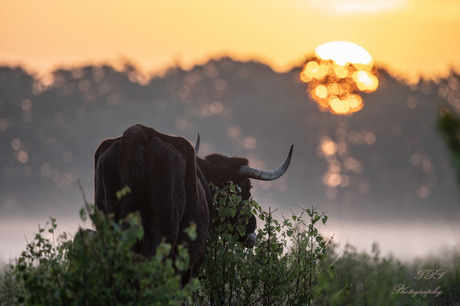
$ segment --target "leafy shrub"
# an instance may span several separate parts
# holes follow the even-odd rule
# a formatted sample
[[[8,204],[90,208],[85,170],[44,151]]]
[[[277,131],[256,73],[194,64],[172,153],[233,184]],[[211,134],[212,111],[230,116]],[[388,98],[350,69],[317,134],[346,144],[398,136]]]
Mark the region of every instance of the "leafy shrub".
[[[200,276],[201,285],[196,300],[199,304],[210,305],[280,305],[293,304],[297,305],[308,304],[318,298],[326,288],[324,280],[332,278],[333,263],[326,264],[326,249],[331,240],[327,241],[319,234],[316,224],[320,221],[326,223],[328,217],[323,214],[319,214],[313,209],[303,210],[300,216],[293,215],[291,219],[286,219],[281,223],[273,218],[271,210],[267,213],[255,202],[251,199],[247,204],[242,200],[238,186],[231,184],[227,187],[222,189],[215,188],[214,201],[216,205],[213,226],[208,237],[205,257]],[[265,224],[258,232],[258,239],[255,246],[250,249],[246,248],[238,241],[239,235],[243,234],[251,212],[259,217]],[[226,221],[238,215],[239,223],[234,226]],[[308,224],[302,219],[305,212],[308,216],[310,223]],[[330,273],[323,274],[321,262]],[[239,208],[242,202],[249,205],[243,205]]]
[[[457,180],[460,185],[460,182],[460,122],[460,118],[459,114],[449,107],[445,107],[441,109],[440,114],[438,118],[438,128],[446,143],[451,154],[451,164],[456,172],[457,176]]]
[[[253,199],[246,203],[241,199],[239,187],[232,184],[225,188],[214,190],[215,211],[212,228],[208,237],[206,251],[200,275],[182,288],[178,270],[185,270],[188,266],[188,254],[183,247],[178,248],[179,254],[174,261],[170,258],[171,246],[164,243],[159,246],[155,256],[146,258],[131,251],[132,247],[143,234],[139,215],[133,213],[119,223],[97,212],[88,214],[98,230],[97,234],[80,229],[72,242],[64,234],[55,241],[54,234],[57,226],[54,218],[42,228],[19,258],[7,266],[0,287],[0,304],[66,305],[95,304],[105,305],[120,304],[172,305],[185,304],[214,305],[305,305],[318,300],[330,289],[327,284],[334,277],[333,262],[328,262],[326,250],[330,243],[320,235],[316,226],[318,222],[326,223],[328,217],[311,209],[302,210],[301,214],[280,222],[273,217],[271,209],[266,213]],[[237,239],[245,233],[247,221],[252,212],[264,222],[258,231],[258,240],[252,249],[245,248]],[[84,221],[87,217],[86,210],[81,210],[81,217]],[[195,234],[192,227],[188,231],[191,236]],[[308,223],[303,220],[304,214],[309,219]],[[237,223],[227,221],[237,218]]]
[[[458,253],[446,254],[446,258],[452,258],[442,260],[432,258],[417,260],[412,263],[403,263],[391,256],[381,257],[379,245],[373,244],[371,253],[359,252],[352,245],[346,245],[340,256],[340,260],[335,265],[335,280],[328,283],[329,289],[317,302],[318,304],[337,305],[460,305],[460,257]],[[335,259],[338,255],[334,246],[328,252],[329,260]],[[343,294],[332,294],[341,290]]]
[[[394,289],[398,284],[413,285],[412,273],[409,268],[392,257],[385,258],[380,256],[380,250],[378,244],[373,244],[371,254],[357,252],[355,248],[350,245],[346,245],[335,268],[336,278],[334,282],[329,283],[330,288],[329,292],[342,290],[344,294],[333,296],[327,293],[322,297],[321,301],[331,303],[334,305],[412,305],[422,305],[423,299],[413,298],[409,295],[396,293]],[[332,247],[328,252],[330,258],[335,258],[339,256]]]
[[[1,288],[1,297],[0,304],[57,305],[107,305],[120,304],[177,305],[186,301],[191,301],[191,294],[197,287],[196,279],[182,289],[180,278],[174,269],[188,267],[188,254],[184,248],[179,249],[179,255],[174,263],[170,257],[171,245],[164,243],[158,247],[156,255],[151,258],[146,258],[131,251],[132,246],[143,234],[139,216],[135,214],[118,223],[98,212],[89,215],[98,228],[97,235],[92,236],[80,228],[73,242],[65,236],[60,237],[57,246],[53,238],[45,238],[45,230],[53,236],[57,226],[54,218],[44,228],[40,228],[33,241],[27,244],[27,248],[17,260],[7,265]],[[82,218],[86,217],[82,209]]]

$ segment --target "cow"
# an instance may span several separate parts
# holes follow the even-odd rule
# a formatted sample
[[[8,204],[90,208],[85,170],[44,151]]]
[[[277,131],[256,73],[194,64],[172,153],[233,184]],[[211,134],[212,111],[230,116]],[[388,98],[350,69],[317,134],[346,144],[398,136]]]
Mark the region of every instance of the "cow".
[[[242,200],[250,199],[251,179],[273,180],[281,176],[287,169],[291,159],[293,147],[291,146],[288,157],[280,168],[270,171],[257,169],[249,166],[246,158],[230,157],[215,153],[202,158],[196,156],[199,145],[199,139],[195,149],[185,138],[163,134],[151,128],[138,124],[130,127],[119,137],[102,141],[95,152],[95,206],[106,215],[113,214],[116,221],[122,220],[130,213],[139,211],[145,236],[134,246],[134,251],[148,257],[154,255],[159,242],[165,241],[171,244],[173,252],[179,244],[186,244],[190,259],[190,270],[183,274],[183,283],[192,275],[196,275],[204,255],[206,238],[211,225],[213,206],[213,200],[209,184],[219,187],[224,187],[231,181],[241,189]],[[255,244],[256,218],[251,216],[246,227],[246,234],[239,240],[249,247]],[[196,225],[197,237],[192,241],[184,231],[193,223]],[[120,199],[117,198],[117,191],[129,187],[130,192]]]

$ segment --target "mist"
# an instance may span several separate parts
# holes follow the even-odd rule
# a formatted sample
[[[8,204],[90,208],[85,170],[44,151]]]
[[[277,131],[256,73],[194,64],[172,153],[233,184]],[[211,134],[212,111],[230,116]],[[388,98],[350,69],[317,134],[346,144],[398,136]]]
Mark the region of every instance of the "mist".
[[[146,79],[128,62],[121,71],[106,64],[55,70],[49,85],[20,67],[0,67],[0,181],[0,260],[6,261],[18,255],[29,237],[52,216],[57,219],[58,229],[73,235],[82,223],[78,215],[85,202],[76,180],[81,181],[86,198],[91,202],[93,197],[94,151],[102,139],[119,136],[132,124],[141,123],[164,133],[184,136],[193,144],[197,134],[201,134],[200,156],[214,152],[248,158],[252,166],[275,169],[284,159],[291,144],[295,145],[291,167],[282,178],[273,182],[254,182],[253,197],[265,209],[277,209],[277,218],[303,207],[314,207],[330,216],[323,232],[329,236],[334,234],[334,241],[343,248],[347,243],[368,251],[374,242],[379,244],[384,254],[393,254],[402,260],[442,253],[444,249],[459,246],[459,186],[450,163],[450,155],[437,127],[439,108],[454,102],[450,97],[458,95],[459,76],[453,72],[448,78],[435,81],[421,81],[415,85],[409,85],[391,75],[384,69],[378,69],[379,87],[375,92],[362,95],[363,109],[351,115],[337,115],[321,111],[308,94],[299,77],[300,67],[284,73],[275,72],[267,65],[254,61],[239,61],[224,56],[186,70],[173,66],[163,75]],[[328,146],[337,149],[328,152]]]

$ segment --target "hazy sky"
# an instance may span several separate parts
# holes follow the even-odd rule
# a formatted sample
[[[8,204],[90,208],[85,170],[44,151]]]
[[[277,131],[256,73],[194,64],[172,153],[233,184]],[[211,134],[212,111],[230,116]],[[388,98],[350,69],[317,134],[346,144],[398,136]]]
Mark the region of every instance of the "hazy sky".
[[[316,47],[325,43],[339,40],[352,42],[363,47],[373,56],[376,63],[412,78],[420,73],[432,77],[448,71],[452,66],[460,70],[460,1],[456,0],[184,0],[77,0],[0,0],[0,64],[20,65],[37,72],[47,71],[58,66],[72,66],[89,63],[112,62],[125,58],[134,62],[146,71],[160,71],[173,64],[179,64],[186,68],[197,63],[202,63],[210,57],[229,55],[241,59],[257,59],[270,64],[276,69],[281,71],[303,63],[305,57],[313,54]],[[19,224],[16,219],[9,217],[10,222],[0,222],[0,245],[24,244],[21,231],[14,229],[19,227],[24,231],[31,232],[24,224],[37,228],[35,220]],[[366,231],[342,228],[332,223],[330,232],[336,232],[342,241],[351,240],[366,243],[387,229],[370,230]],[[404,234],[400,241],[402,246],[394,244],[394,249],[404,251],[404,245],[416,255],[417,247],[408,243],[415,233],[422,233],[418,226],[410,231],[400,228],[394,229]],[[443,239],[429,238],[438,243],[446,241],[456,242],[454,233],[458,232],[456,227]],[[434,245],[431,240],[413,239],[421,250],[429,251],[427,244]],[[357,231],[372,238],[362,240],[353,236]],[[390,245],[394,236],[387,235],[382,239]],[[10,254],[3,250],[0,259],[8,258]],[[20,237],[10,235],[11,231],[17,233]],[[64,222],[71,229],[70,222]]]
[[[300,64],[306,55],[313,54],[315,47],[327,42],[340,40],[353,42],[365,48],[374,58],[376,62],[384,65],[394,71],[413,76],[421,72],[429,76],[447,72],[453,66],[460,70],[460,1],[453,0],[230,0],[157,1],[153,0],[43,0],[39,1],[23,0],[0,0],[0,64],[20,64],[34,70],[48,70],[59,65],[73,65],[85,63],[105,62],[128,58],[147,71],[157,71],[177,62],[185,67],[205,61],[208,57],[228,54],[242,59],[255,58],[271,64],[275,69],[284,70],[295,64]]]

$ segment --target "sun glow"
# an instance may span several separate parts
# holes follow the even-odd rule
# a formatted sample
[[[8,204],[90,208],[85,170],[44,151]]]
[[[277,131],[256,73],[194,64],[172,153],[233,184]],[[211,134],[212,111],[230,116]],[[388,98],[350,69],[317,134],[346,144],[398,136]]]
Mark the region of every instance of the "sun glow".
[[[355,44],[347,42],[338,41],[324,44],[315,49],[316,57],[306,63],[301,73],[300,77],[302,81],[308,84],[308,91],[310,96],[319,106],[321,110],[342,115],[353,113],[362,109],[364,105],[363,100],[358,92],[373,92],[378,88],[379,82],[373,64],[373,60],[370,54],[363,48]]]
[[[324,60],[332,60],[342,67],[349,64],[372,65],[373,61],[372,56],[363,48],[355,44],[350,42],[340,41],[336,41],[323,44],[315,49],[316,56]]]

